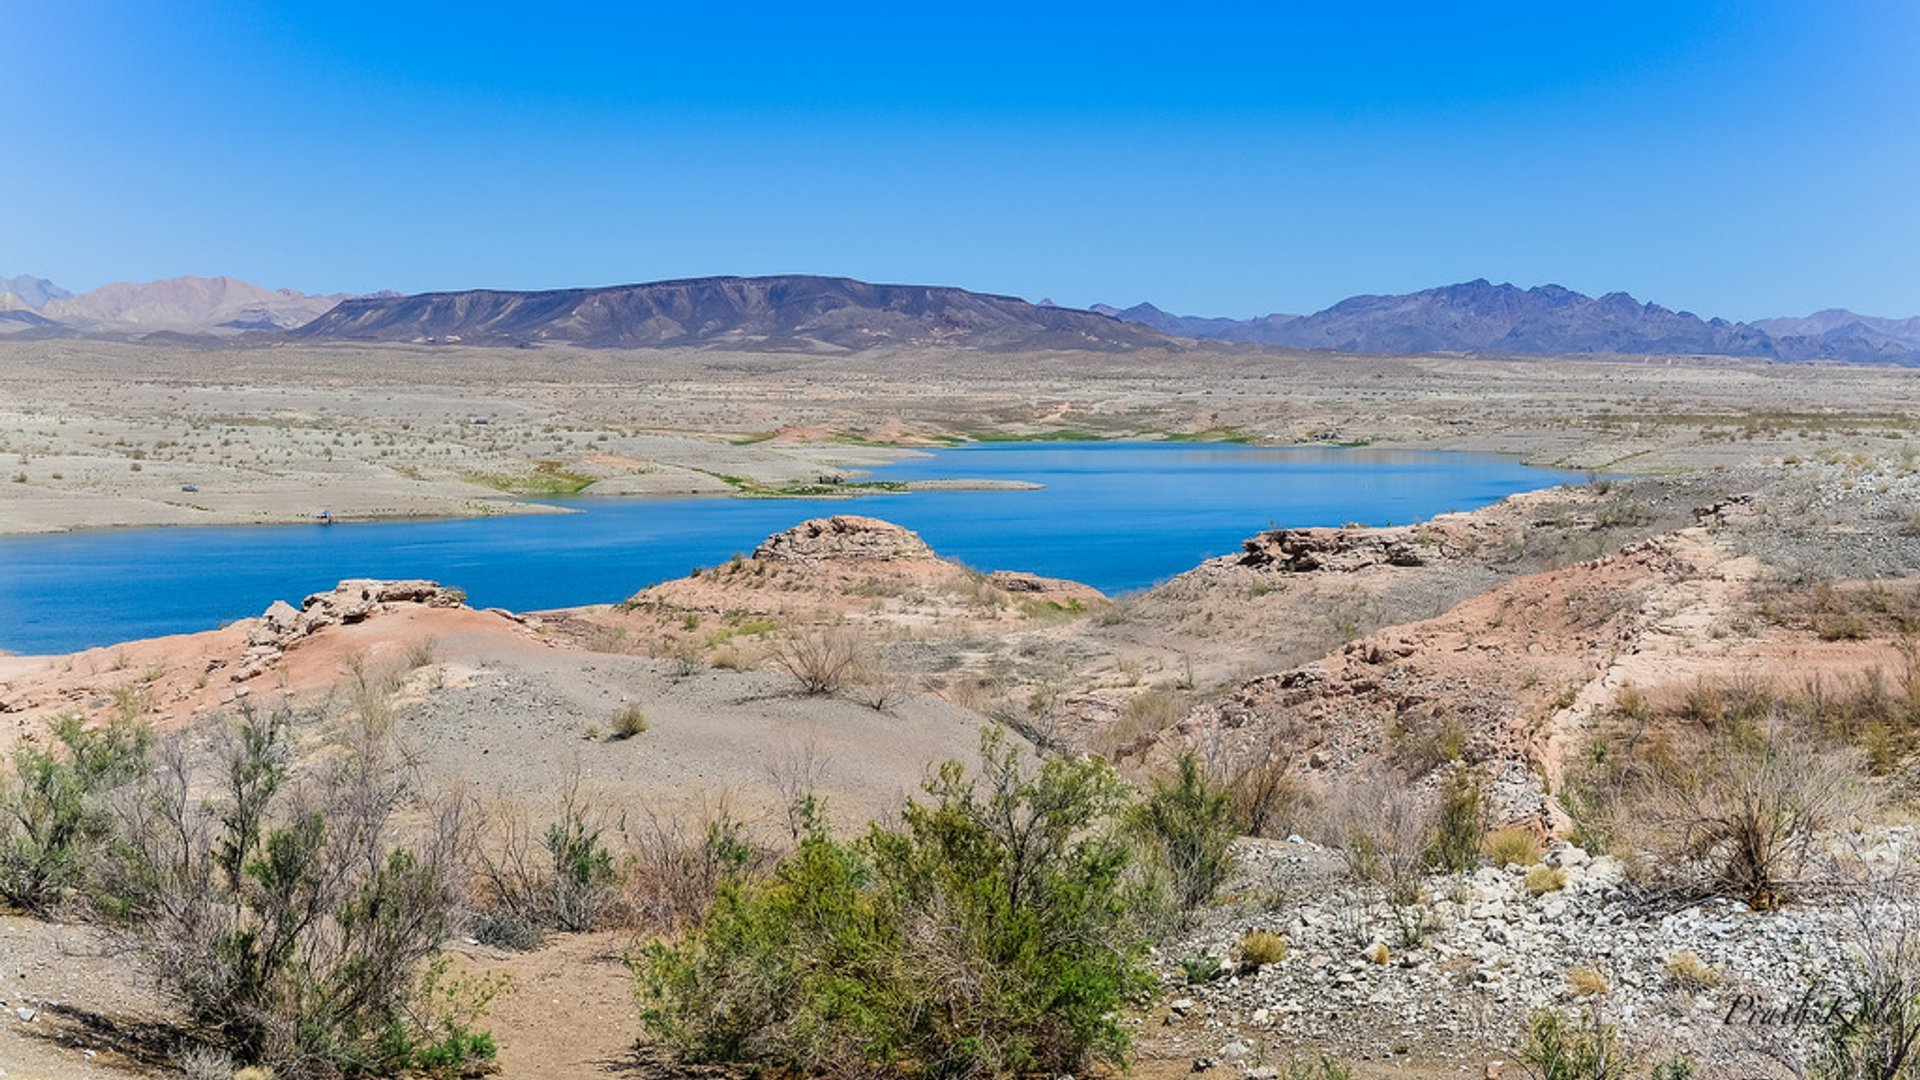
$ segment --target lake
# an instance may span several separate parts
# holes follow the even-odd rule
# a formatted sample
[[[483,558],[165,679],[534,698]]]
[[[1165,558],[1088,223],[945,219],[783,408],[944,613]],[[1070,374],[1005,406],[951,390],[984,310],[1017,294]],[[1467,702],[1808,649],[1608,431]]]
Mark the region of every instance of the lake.
[[[752,499],[724,497],[567,500],[577,514],[345,524],[147,528],[0,539],[0,650],[28,654],[65,652],[132,639],[205,629],[258,614],[276,598],[295,602],[344,578],[429,578],[466,590],[471,604],[523,611],[617,601],[648,585],[753,549],[762,538],[808,518],[844,512],[883,518],[916,530],[941,554],[983,570],[1012,569],[1083,581],[1111,594],[1146,587],[1226,552],[1263,527],[1403,523],[1490,504],[1512,493],[1574,481],[1581,477],[1496,458],[1462,454],[1162,442],[1156,443],[972,443],[873,470],[874,479],[1006,479],[1044,484],[1028,491],[934,491],[839,500]]]

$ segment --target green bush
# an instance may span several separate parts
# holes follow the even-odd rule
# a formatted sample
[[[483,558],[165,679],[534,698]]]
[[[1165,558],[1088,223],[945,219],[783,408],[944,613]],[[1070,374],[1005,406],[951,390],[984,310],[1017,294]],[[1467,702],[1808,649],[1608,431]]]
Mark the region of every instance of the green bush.
[[[151,729],[123,714],[98,727],[88,729],[77,716],[56,719],[51,728],[60,749],[24,746],[12,752],[10,776],[0,774],[0,879],[0,898],[25,909],[44,912],[70,896],[81,883],[90,862],[107,841],[114,823],[102,796],[146,771],[152,740]]]
[[[1289,1061],[1280,1075],[1285,1080],[1353,1080],[1354,1072],[1351,1066],[1323,1054],[1317,1058],[1309,1059],[1294,1058]]]
[[[1485,831],[1487,802],[1479,771],[1456,760],[1444,773],[1441,779],[1434,837],[1429,852],[1429,860],[1435,868],[1449,872],[1465,871],[1477,865],[1480,854],[1480,843]]]
[[[1538,1010],[1531,1016],[1518,1055],[1541,1080],[1625,1080],[1633,1074],[1633,1063],[1620,1044],[1616,1027],[1605,1022],[1596,1005],[1577,1017],[1550,1010]]]
[[[837,842],[817,828],[765,880],[727,880],[708,914],[676,944],[654,942],[634,962],[644,1022],[652,1035],[691,1060],[747,1063],[778,1071],[845,1073],[888,1071],[923,1076],[1074,1072],[1093,1062],[1122,1063],[1130,1041],[1117,1015],[1126,999],[1151,985],[1134,907],[1141,901],[1129,847],[1112,826],[1124,792],[1109,766],[1097,760],[1051,760],[1030,768],[996,731],[982,741],[983,771],[977,780],[951,761],[924,787],[929,800],[910,802],[897,829],[875,825],[856,843]]]
[[[1148,856],[1168,875],[1174,897],[1184,911],[1191,911],[1209,902],[1229,877],[1233,866],[1231,843],[1235,835],[1231,794],[1208,780],[1191,750],[1178,758],[1172,779],[1155,781],[1150,796],[1133,807],[1128,817]]]

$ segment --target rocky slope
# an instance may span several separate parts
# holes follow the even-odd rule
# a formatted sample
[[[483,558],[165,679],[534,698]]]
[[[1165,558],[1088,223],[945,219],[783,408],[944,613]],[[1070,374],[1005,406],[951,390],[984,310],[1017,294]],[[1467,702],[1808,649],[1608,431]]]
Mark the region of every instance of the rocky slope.
[[[1807,1000],[1828,1001],[1841,991],[1846,950],[1876,928],[1884,932],[1913,917],[1913,896],[1891,889],[1850,901],[1832,900],[1760,913],[1731,900],[1657,904],[1633,886],[1619,860],[1560,843],[1546,851],[1544,863],[1558,870],[1557,887],[1538,893],[1526,885],[1526,866],[1487,866],[1468,873],[1432,875],[1414,908],[1394,913],[1346,880],[1336,851],[1296,838],[1240,844],[1239,892],[1269,899],[1218,909],[1173,950],[1163,966],[1163,1002],[1142,1038],[1145,1053],[1190,1061],[1192,1071],[1212,1077],[1274,1080],[1293,1059],[1327,1053],[1351,1061],[1417,1064],[1455,1075],[1523,1075],[1511,1052],[1533,1010],[1600,1011],[1645,1062],[1686,1051],[1712,1076],[1770,1076],[1805,1051],[1806,1026],[1767,1020]],[[1856,837],[1867,874],[1890,875],[1914,842],[1913,829],[1895,827]],[[1279,934],[1290,944],[1284,960],[1257,968],[1241,967],[1238,943],[1249,929]],[[1199,956],[1218,962],[1218,975],[1194,982],[1187,971]]]
[[[795,276],[755,278],[717,277],[611,287],[527,292],[479,290],[347,301],[291,334],[297,340],[377,340],[512,345],[563,343],[593,347],[636,347],[726,345],[787,349],[860,350],[875,347],[945,346],[995,350],[1087,349],[1130,350],[1175,344],[1156,331],[1089,312],[1035,305],[1022,300],[945,287],[870,284],[845,278]]]

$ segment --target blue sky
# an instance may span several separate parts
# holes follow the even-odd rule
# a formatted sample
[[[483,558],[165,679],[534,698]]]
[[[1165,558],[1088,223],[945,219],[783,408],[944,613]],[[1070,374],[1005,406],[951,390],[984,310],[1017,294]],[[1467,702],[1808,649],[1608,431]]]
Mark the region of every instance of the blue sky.
[[[1078,305],[1148,300],[1183,313],[1235,315],[1314,310],[1353,293],[1405,291],[1478,277],[1633,295],[1702,314],[1746,319],[1840,306],[1883,316],[1920,314],[1920,5],[1911,2],[1130,5],[690,4],[551,5],[226,4],[8,0],[0,3],[0,82],[12,107],[0,145],[0,273],[36,272],[77,290],[116,280],[222,273],[307,291],[557,287],[724,273],[806,272],[962,286]]]

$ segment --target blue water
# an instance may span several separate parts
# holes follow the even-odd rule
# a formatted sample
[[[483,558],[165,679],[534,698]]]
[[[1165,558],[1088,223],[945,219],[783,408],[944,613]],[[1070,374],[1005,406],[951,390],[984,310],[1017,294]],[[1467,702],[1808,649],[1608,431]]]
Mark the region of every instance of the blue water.
[[[465,589],[473,605],[532,610],[620,600],[645,586],[752,549],[763,537],[811,517],[851,512],[884,518],[918,531],[938,552],[981,569],[1014,569],[1079,580],[1111,593],[1145,587],[1228,551],[1257,530],[1274,526],[1406,523],[1576,478],[1499,459],[1459,454],[1172,443],[982,443],[875,469],[875,479],[1004,478],[1044,483],[1044,490],[924,492],[846,500],[765,500],[728,497],[570,500],[583,514],[353,524],[151,528],[0,539],[0,649],[18,653],[62,652],[138,638],[204,629],[258,614],[274,599],[294,601],[351,577],[428,578]]]

